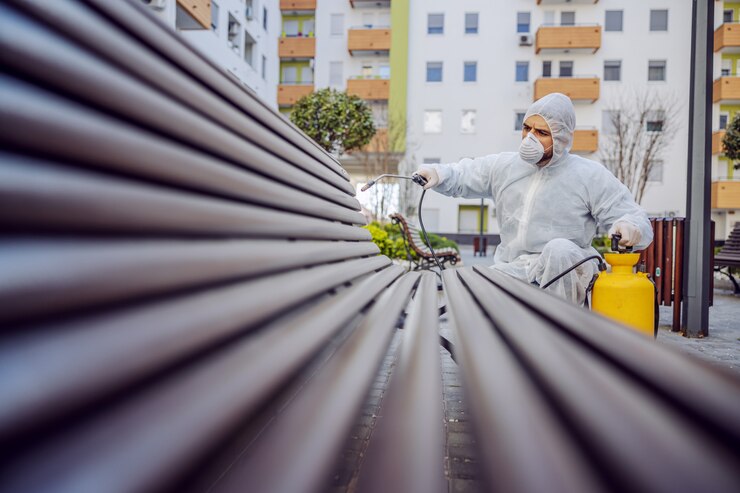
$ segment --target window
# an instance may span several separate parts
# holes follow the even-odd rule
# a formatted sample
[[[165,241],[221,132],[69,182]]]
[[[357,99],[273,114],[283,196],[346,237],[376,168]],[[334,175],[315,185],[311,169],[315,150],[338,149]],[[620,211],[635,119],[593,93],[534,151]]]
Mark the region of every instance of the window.
[[[530,16],[531,18],[530,12],[517,12],[517,33],[530,33]]]
[[[605,22],[604,31],[623,31],[623,10],[607,10],[605,13]]]
[[[573,77],[573,61],[559,61],[559,77]]]
[[[664,164],[662,160],[651,160],[650,163],[650,167],[648,170],[647,182],[659,183],[663,183],[663,174]]]
[[[668,10],[650,10],[650,31],[668,31]]]
[[[551,77],[552,71],[552,62],[550,61],[543,61],[542,68],[542,76],[543,78],[547,78]]]
[[[375,16],[373,12],[366,12],[362,14],[362,26],[369,29],[374,27],[374,20]]]
[[[523,125],[524,119],[526,113],[524,112],[516,112],[515,115],[515,126],[514,130],[516,131],[520,131],[523,129]]]
[[[297,37],[299,33],[299,22],[296,20],[290,20],[286,19],[283,23],[283,33],[285,37]]]
[[[648,81],[666,81],[666,61],[662,60],[649,60],[648,77]]]
[[[313,84],[313,79],[314,73],[313,69],[309,66],[303,66],[301,72],[301,82],[304,84]]]
[[[564,26],[574,26],[575,24],[575,12],[573,11],[565,11],[561,12],[561,25]]]
[[[665,116],[665,112],[661,110],[656,110],[648,112],[647,117],[646,131],[650,132],[662,132]]]
[[[520,82],[524,82],[528,81],[528,77],[529,61],[516,61],[515,77],[515,81]]]
[[[617,124],[618,112],[614,110],[603,110],[602,113],[602,125],[601,130],[603,135],[613,135],[617,133]]]
[[[248,65],[253,66],[253,54],[255,43],[253,39],[247,34],[244,45],[244,59]]]
[[[302,33],[301,33],[303,37],[314,37],[315,23],[316,22],[312,19],[306,19],[308,20],[304,20],[302,29]]]
[[[461,125],[461,133],[466,134],[471,134],[475,133],[476,110],[463,110],[462,114]]]
[[[344,14],[331,14],[330,21],[330,34],[333,36],[339,36],[343,35],[344,31]]]
[[[726,23],[732,23],[733,19],[734,13],[732,9],[727,9],[723,11],[723,22]]]
[[[263,55],[262,58],[261,71],[261,75],[263,79],[266,79],[266,70],[267,60],[266,56]]]
[[[478,30],[479,14],[477,13],[465,13],[465,34],[478,34]]]
[[[477,82],[477,62],[464,62],[464,82]]]
[[[378,68],[378,73],[381,79],[389,79],[390,77],[390,66],[385,64],[381,64]]]
[[[444,30],[444,14],[428,14],[428,23],[427,34],[443,34]]]
[[[544,12],[544,20],[543,25],[547,26],[551,26],[555,25],[555,11],[549,10]]]
[[[263,7],[263,29],[266,30],[267,30],[268,22],[268,11],[266,7]]]
[[[604,62],[604,81],[621,81],[621,61],[608,60]]]
[[[427,71],[426,80],[428,82],[442,82],[443,62],[427,62],[427,66],[426,73]]]
[[[442,111],[438,110],[426,110],[424,113],[424,124],[423,122],[424,133],[442,133]]]
[[[722,59],[721,64],[721,75],[723,76],[727,76],[731,75],[732,71],[732,60],[730,59]]]
[[[229,13],[228,19],[228,23],[227,38],[229,46],[234,50],[238,52],[240,43],[241,31],[241,27],[239,22]]]
[[[437,164],[441,163],[441,158],[424,158],[423,160],[423,164]]]
[[[341,87],[343,84],[343,62],[339,61],[330,62],[329,72],[329,82],[330,86],[335,87]]]
[[[728,124],[729,119],[729,115],[728,113],[724,113],[719,115],[719,129],[722,130],[726,129]]]
[[[282,69],[282,78],[281,83],[288,84],[295,84],[297,81],[297,66],[284,66]]]
[[[218,27],[219,7],[217,3],[213,1],[211,3],[211,19],[210,23],[212,31],[217,31]]]

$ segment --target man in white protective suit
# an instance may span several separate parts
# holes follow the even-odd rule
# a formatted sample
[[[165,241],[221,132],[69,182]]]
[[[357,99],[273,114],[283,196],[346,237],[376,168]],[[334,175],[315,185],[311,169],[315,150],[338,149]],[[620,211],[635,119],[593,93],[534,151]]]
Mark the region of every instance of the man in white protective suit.
[[[634,200],[630,192],[612,173],[599,163],[570,153],[575,125],[575,112],[571,101],[566,95],[555,93],[542,98],[532,104],[525,115],[519,152],[505,152],[448,164],[424,165],[416,171],[428,181],[425,186],[445,195],[457,197],[493,199],[500,227],[501,243],[495,253],[492,267],[522,280],[542,286],[579,261],[598,252],[590,245],[599,224],[610,234],[621,234],[620,245],[643,249],[651,243],[653,234],[647,214]],[[587,287],[598,270],[597,261],[588,261],[550,285],[548,291],[579,304],[585,303]]]

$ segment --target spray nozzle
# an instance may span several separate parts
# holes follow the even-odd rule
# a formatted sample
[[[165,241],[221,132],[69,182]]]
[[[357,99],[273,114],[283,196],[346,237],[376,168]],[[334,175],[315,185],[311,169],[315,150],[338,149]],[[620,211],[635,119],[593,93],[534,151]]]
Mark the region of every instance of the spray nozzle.
[[[377,177],[371,180],[364,185],[361,189],[362,193],[373,186],[379,181],[386,178],[395,178],[402,179],[411,180],[423,187],[428,182],[424,177],[420,175],[415,173],[414,175],[410,176],[391,174],[384,174]]]

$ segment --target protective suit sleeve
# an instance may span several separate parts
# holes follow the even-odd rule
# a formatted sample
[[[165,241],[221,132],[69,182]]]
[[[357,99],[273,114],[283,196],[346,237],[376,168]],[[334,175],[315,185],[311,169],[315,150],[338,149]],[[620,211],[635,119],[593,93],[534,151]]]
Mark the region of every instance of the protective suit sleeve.
[[[497,154],[472,159],[465,158],[455,163],[428,165],[434,168],[438,173],[440,182],[433,190],[448,196],[470,198],[491,198],[493,177]]]
[[[629,189],[623,184],[606,168],[602,168],[596,177],[588,183],[591,214],[605,230],[610,230],[613,224],[619,221],[625,221],[639,228],[641,239],[634,247],[635,250],[643,250],[652,242],[653,238],[652,228],[646,212],[635,202]]]

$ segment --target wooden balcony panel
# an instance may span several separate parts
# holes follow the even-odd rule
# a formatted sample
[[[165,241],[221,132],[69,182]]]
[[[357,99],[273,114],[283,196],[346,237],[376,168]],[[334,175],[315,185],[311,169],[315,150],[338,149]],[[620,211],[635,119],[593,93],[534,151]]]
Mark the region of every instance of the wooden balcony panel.
[[[350,4],[353,8],[374,8],[378,7],[383,8],[389,8],[391,4],[391,0],[349,0]]]
[[[711,208],[716,209],[740,209],[740,181],[717,181],[712,183],[711,196]]]
[[[278,87],[278,106],[293,106],[298,100],[307,95],[312,93],[314,89],[314,84],[280,84]]]
[[[574,133],[573,143],[571,151],[575,153],[592,153],[598,151],[598,130],[594,129],[576,129]]]
[[[316,42],[315,37],[296,37],[292,38],[279,38],[279,58],[314,58],[316,49],[315,50]]]
[[[600,97],[600,79],[596,77],[592,78],[540,78],[535,81],[534,99],[537,100],[546,95],[557,92],[565,94],[574,101],[583,101],[594,102]]]
[[[280,0],[280,11],[311,11],[316,10],[317,0]]]
[[[726,23],[716,29],[714,33],[714,51],[717,52],[726,48],[735,48],[734,52],[740,52],[740,24]]]
[[[204,29],[210,29],[211,21],[211,0],[177,0],[177,4],[197,21]]]
[[[715,155],[720,154],[724,152],[724,147],[722,141],[726,132],[725,130],[720,130],[718,131],[714,131],[712,135],[712,154]]]
[[[350,29],[348,32],[348,49],[350,53],[357,52],[389,52],[391,45],[391,28],[380,28],[378,29]]]
[[[597,4],[599,0],[537,0],[537,5],[557,5],[561,4],[562,5],[569,4],[567,5],[580,4]]]
[[[347,94],[356,95],[361,98],[367,100],[388,100],[390,92],[390,80],[386,79],[351,79],[347,81]]]
[[[375,135],[374,135],[369,144],[368,144],[362,148],[362,152],[371,152],[375,153],[380,152],[389,152],[389,144],[387,134],[388,132],[387,128],[378,128]]]
[[[543,53],[582,52],[595,53],[601,47],[601,26],[542,26],[537,31],[535,45],[536,53],[545,52]]]
[[[715,80],[713,84],[713,102],[719,102],[736,104],[740,103],[740,77],[726,76]]]

